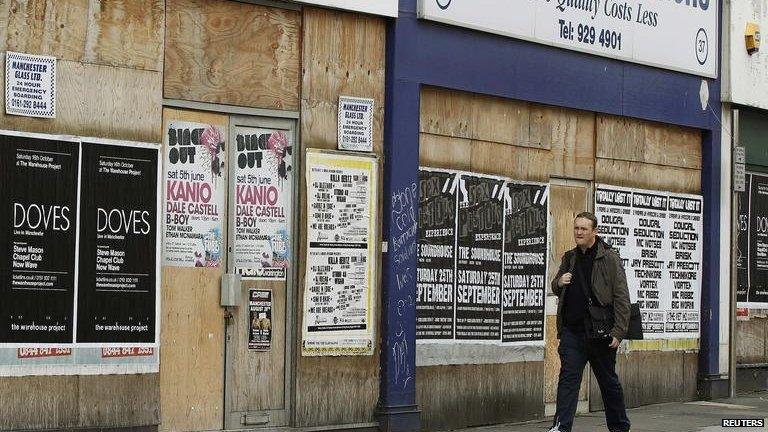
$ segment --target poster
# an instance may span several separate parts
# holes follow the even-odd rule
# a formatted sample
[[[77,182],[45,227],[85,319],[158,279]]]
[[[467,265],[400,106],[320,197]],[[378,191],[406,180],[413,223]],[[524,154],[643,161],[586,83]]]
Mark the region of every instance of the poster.
[[[664,339],[697,338],[699,334],[700,309],[703,214],[703,201],[701,196],[635,189],[604,185],[598,185],[595,194],[595,214],[598,219],[598,232],[620,255],[625,269],[631,301],[639,304],[643,318],[643,331],[647,339]]]
[[[158,146],[121,145],[84,139],[81,146],[82,154],[80,185],[81,194],[80,205],[77,317],[77,343],[120,343],[151,344],[156,342],[157,327],[158,235]]]
[[[60,137],[2,132],[0,136],[0,181],[4,185],[0,190],[0,245],[5,249],[0,264],[0,343],[5,344],[67,344],[73,342],[76,245],[79,146],[75,140]]]
[[[740,194],[740,200],[737,247],[737,278],[739,290],[739,307],[768,309],[768,176],[756,173],[747,173],[747,179],[746,192]]]
[[[459,177],[457,224],[456,302],[455,313],[455,336],[456,340],[493,341],[501,339],[501,288],[504,210],[504,180],[497,178],[467,174],[463,174]]]
[[[374,99],[360,98],[345,96],[339,96],[338,119],[338,149],[343,150],[373,152],[373,121]]]
[[[222,126],[180,121],[171,121],[166,124],[164,173],[165,185],[165,204],[163,258],[164,265],[183,267],[220,267],[222,258],[222,239],[224,203],[227,186],[225,176],[224,157],[226,144],[225,140],[226,134]]]
[[[250,350],[261,351],[268,351],[271,349],[272,337],[272,290],[249,289],[249,337],[248,346]]]
[[[235,129],[235,150],[231,164],[234,168],[234,197],[230,199],[230,205],[234,205],[232,228],[232,252],[234,272],[246,278],[261,279],[285,280],[289,267],[290,229],[293,177],[293,139],[291,131],[238,126]]]
[[[458,174],[454,172],[422,168],[419,172],[419,214],[417,256],[417,269],[416,336],[417,340],[453,340],[454,336],[455,283],[456,271],[456,216],[458,181]]]
[[[327,355],[372,355],[374,338],[375,261],[377,187],[377,162],[374,158],[308,150],[306,161],[307,199],[307,267],[305,280],[302,355],[308,356]]]
[[[671,297],[670,306],[667,312],[665,333],[668,338],[683,338],[698,337],[700,326],[701,270],[703,242],[703,201],[701,197],[671,194],[668,201],[669,209],[669,216],[666,227],[670,240],[667,246],[669,257],[667,268],[668,279],[666,281]]]
[[[502,289],[502,306],[503,314],[502,343],[543,343],[545,322],[545,302],[547,282],[548,199],[549,189],[545,184],[510,183],[505,184],[504,195],[504,243]]]
[[[7,114],[33,117],[56,118],[56,57],[19,53],[6,51],[5,96],[5,108]]]
[[[419,173],[419,221],[417,259],[416,335],[418,343],[475,343],[509,345],[540,345],[544,343],[548,237],[548,204],[549,188],[547,184],[530,183],[473,173],[421,167]]]

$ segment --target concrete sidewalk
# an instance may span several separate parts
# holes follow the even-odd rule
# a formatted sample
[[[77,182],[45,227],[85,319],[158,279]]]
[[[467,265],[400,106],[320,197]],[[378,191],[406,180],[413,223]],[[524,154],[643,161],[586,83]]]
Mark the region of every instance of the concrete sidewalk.
[[[716,401],[706,402],[670,403],[646,406],[629,410],[628,415],[632,424],[632,432],[700,432],[723,431],[739,432],[768,431],[768,427],[755,428],[739,427],[721,428],[721,418],[768,419],[768,392],[759,392]],[[551,425],[551,419],[544,421],[521,424],[512,424],[470,428],[461,430],[468,432],[546,432]],[[603,412],[596,412],[577,416],[574,424],[573,432],[599,432],[607,430]]]

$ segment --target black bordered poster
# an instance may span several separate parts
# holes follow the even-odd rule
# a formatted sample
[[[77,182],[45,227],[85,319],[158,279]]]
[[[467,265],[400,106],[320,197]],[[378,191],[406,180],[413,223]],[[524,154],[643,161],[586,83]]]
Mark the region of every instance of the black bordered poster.
[[[76,230],[77,212],[77,180],[79,152],[77,143],[64,138],[26,134],[18,136],[4,132],[0,137],[0,180],[3,186],[0,190],[0,245],[5,249],[0,262],[0,343],[6,344],[71,343],[73,338]]]
[[[455,258],[456,237],[455,232],[458,179],[458,174],[453,172],[421,168],[419,172],[419,231],[417,253],[417,267],[416,338],[422,340],[452,340],[454,336],[455,280],[456,269]]]
[[[156,324],[158,240],[157,212],[158,192],[158,149],[150,147],[111,145],[84,140],[82,146],[82,165],[81,184],[77,343],[156,343]]]

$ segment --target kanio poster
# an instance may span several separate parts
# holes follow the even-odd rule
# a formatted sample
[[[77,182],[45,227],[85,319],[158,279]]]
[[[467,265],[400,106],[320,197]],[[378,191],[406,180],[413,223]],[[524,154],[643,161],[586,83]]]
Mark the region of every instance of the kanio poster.
[[[230,166],[234,166],[234,198],[230,198],[230,205],[234,205],[232,229],[232,252],[234,271],[245,278],[285,280],[289,268],[290,218],[292,198],[293,170],[292,158],[293,150],[291,131],[238,126],[235,130],[235,152]]]
[[[223,126],[181,121],[171,121],[166,124],[164,176],[165,182],[165,202],[163,256],[164,265],[183,267],[220,267],[222,258],[222,214],[224,207],[226,189],[225,166],[225,132]]]

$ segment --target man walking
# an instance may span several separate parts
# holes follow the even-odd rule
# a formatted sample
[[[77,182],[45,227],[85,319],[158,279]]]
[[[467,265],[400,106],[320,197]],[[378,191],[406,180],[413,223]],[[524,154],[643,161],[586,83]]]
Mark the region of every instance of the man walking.
[[[552,282],[552,290],[559,298],[557,316],[557,327],[560,344],[558,350],[561,363],[557,394],[557,404],[554,423],[549,432],[570,432],[573,424],[584,367],[589,362],[599,385],[605,409],[607,425],[610,432],[629,432],[630,422],[626,413],[622,388],[615,371],[616,351],[627,330],[630,316],[630,302],[625,273],[618,253],[597,236],[597,219],[592,213],[582,212],[574,219],[574,236],[577,247],[564,253],[557,275]],[[606,339],[592,339],[587,332],[591,323],[588,309],[589,299],[593,304],[604,306],[613,305],[614,325]]]

